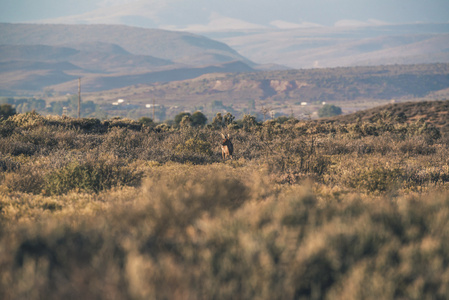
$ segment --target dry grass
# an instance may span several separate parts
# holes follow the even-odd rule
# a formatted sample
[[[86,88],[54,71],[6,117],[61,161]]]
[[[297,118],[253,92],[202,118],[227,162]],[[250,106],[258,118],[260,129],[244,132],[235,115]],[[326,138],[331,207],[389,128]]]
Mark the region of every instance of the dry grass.
[[[0,299],[354,299],[367,298],[396,299],[445,299],[449,293],[449,191],[449,150],[446,136],[437,137],[418,123],[410,125],[396,123],[335,125],[288,122],[282,125],[268,122],[263,125],[231,131],[236,154],[233,161],[221,162],[219,132],[212,129],[171,129],[161,132],[124,126],[108,127],[107,131],[78,129],[69,124],[69,120],[51,120],[26,116],[13,123],[2,122],[0,144]]]

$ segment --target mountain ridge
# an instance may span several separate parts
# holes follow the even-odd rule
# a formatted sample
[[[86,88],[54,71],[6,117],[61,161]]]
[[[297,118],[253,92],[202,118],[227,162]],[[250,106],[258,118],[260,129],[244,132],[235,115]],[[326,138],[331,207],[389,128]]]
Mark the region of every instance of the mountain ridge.
[[[158,29],[152,29],[119,25],[75,25],[53,24],[22,24],[0,23],[0,44],[7,45],[34,45],[39,44],[53,46],[70,46],[88,43],[99,43],[114,44],[135,55],[148,55],[163,59],[168,59],[180,63],[195,65],[202,55],[213,54],[219,54],[228,57],[228,61],[241,60],[249,64],[255,64],[250,61],[225,44],[196,34]],[[219,63],[219,61],[202,61],[203,65],[208,64]]]
[[[71,92],[73,83],[64,83],[79,77],[86,78],[86,82],[97,82],[86,87],[89,92],[123,87],[125,82],[129,85],[159,81],[167,81],[187,79],[212,71],[225,72],[254,71],[257,65],[242,56],[225,44],[194,34],[153,29],[148,29],[119,25],[69,25],[47,24],[14,24],[0,23],[0,90],[7,95],[18,93],[35,93],[56,84],[71,86],[67,89]],[[59,78],[51,78],[51,74],[55,74]],[[50,73],[51,66],[56,67]],[[241,61],[239,66],[234,64]]]

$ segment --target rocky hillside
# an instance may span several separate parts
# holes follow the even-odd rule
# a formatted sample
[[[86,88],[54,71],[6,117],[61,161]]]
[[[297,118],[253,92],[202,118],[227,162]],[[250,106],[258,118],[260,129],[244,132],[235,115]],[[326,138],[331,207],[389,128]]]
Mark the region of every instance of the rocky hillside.
[[[209,74],[193,79],[180,82],[176,82],[142,85],[115,91],[115,93],[134,100],[154,98],[164,100],[177,100],[201,102],[205,102],[211,99],[223,101],[229,104],[245,102],[249,100],[257,100],[281,104],[285,102],[293,104],[299,102],[320,104],[324,101],[333,102],[361,101],[422,98],[432,95],[442,96],[449,87],[449,64],[427,64],[423,65],[403,65],[368,67],[336,68],[304,70],[299,70],[256,72],[233,74]],[[65,90],[55,85],[56,90]]]

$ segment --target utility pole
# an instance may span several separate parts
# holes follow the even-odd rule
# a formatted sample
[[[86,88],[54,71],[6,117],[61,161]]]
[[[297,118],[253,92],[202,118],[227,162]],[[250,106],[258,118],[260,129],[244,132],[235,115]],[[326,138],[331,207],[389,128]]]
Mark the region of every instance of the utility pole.
[[[81,77],[79,77],[78,88],[78,119],[80,118],[81,102]]]
[[[153,114],[152,117],[154,123],[155,121],[155,100],[153,97]]]
[[[272,107],[265,108],[263,105],[261,111],[264,117],[264,123],[266,120],[266,115],[269,114],[272,109],[270,108]]]

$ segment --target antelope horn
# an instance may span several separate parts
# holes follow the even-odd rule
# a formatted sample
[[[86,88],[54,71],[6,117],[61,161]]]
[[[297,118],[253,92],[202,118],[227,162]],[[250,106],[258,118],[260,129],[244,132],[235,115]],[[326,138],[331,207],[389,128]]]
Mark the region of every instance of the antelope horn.
[[[221,132],[221,136],[224,138],[222,139],[226,139],[225,135],[222,133]]]

